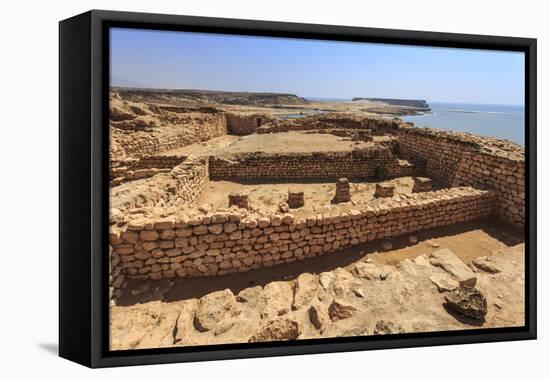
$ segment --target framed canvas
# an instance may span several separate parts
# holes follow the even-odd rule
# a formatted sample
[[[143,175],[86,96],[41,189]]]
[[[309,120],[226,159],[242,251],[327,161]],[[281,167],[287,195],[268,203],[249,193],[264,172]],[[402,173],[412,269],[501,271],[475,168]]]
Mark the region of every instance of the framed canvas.
[[[519,340],[536,338],[536,39],[103,11],[94,10],[60,22],[60,201],[59,352],[62,357],[90,367],[98,367]]]

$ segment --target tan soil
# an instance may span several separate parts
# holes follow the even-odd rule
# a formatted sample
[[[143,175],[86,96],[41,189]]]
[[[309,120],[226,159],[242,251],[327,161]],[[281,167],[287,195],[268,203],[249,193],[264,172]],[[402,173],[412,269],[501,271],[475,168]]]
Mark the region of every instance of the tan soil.
[[[322,183],[314,182],[270,183],[242,183],[227,181],[210,181],[210,183],[197,199],[197,204],[210,204],[214,210],[221,207],[227,207],[228,203],[228,193],[235,191],[246,191],[250,192],[250,199],[253,206],[260,207],[265,207],[269,209],[276,209],[280,203],[287,200],[289,188],[296,188],[304,191],[305,206],[302,210],[309,210],[330,204],[331,201],[335,194],[335,182],[329,182]],[[353,201],[367,201],[373,199],[376,183],[374,180],[350,180],[351,184],[351,193]],[[395,194],[411,193],[414,182],[412,177],[402,177],[383,181],[395,185]],[[433,189],[438,189],[443,186],[434,182]]]
[[[328,134],[322,134],[295,132],[284,132],[286,133],[262,134],[254,134],[243,137],[237,142],[227,148],[222,152],[228,154],[258,152],[259,151],[269,153],[293,153],[316,152],[348,151],[355,148],[361,148],[362,146],[373,145],[368,143],[351,141],[349,138],[344,138]]]

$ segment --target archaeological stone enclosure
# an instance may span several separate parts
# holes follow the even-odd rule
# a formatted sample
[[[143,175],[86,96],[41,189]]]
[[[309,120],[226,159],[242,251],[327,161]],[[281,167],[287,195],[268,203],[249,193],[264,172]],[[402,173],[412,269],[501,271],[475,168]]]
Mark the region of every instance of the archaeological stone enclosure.
[[[460,223],[494,217],[520,231],[525,225],[525,157],[523,148],[507,141],[461,133],[417,127],[398,119],[342,112],[326,112],[294,118],[284,118],[260,109],[237,111],[221,107],[187,106],[131,91],[112,91],[110,121],[110,288],[113,303],[123,294],[129,280],[191,279],[196,277],[229,275],[336,253],[347,248]],[[246,188],[262,187],[268,192],[271,184],[279,190],[277,199],[259,197]],[[329,188],[325,197],[313,200],[308,190],[317,184]]]
[[[60,22],[59,207],[59,356],[93,367],[301,354],[536,339],[536,41],[528,39],[258,21],[102,11],[92,11]]]

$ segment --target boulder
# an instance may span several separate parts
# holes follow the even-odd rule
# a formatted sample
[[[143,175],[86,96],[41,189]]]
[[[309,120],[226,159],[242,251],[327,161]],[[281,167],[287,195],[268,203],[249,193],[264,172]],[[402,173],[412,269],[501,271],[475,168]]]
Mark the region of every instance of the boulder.
[[[457,280],[461,286],[470,287],[474,287],[477,281],[477,279],[474,273],[464,262],[448,249],[441,249],[432,253],[430,260],[430,264],[441,268],[452,275]]]
[[[333,322],[338,320],[350,318],[354,315],[357,310],[354,306],[339,299],[335,299],[330,305],[328,311],[330,318]]]
[[[427,192],[432,190],[432,183],[431,179],[424,177],[415,177],[413,186],[412,193]]]
[[[176,333],[174,336],[174,344],[184,343],[189,342],[189,339],[193,333],[193,332],[197,332],[194,326],[194,314],[199,301],[199,300],[194,298],[184,302],[176,323]]]
[[[482,321],[487,313],[487,302],[485,296],[475,288],[471,287],[459,287],[453,291],[446,294],[444,298],[448,306],[460,313],[468,317]]]
[[[285,318],[279,318],[270,321],[263,325],[249,340],[249,342],[262,342],[271,341],[294,340],[300,335],[299,327],[297,322],[293,320]]]
[[[288,282],[278,281],[274,281],[265,286],[260,299],[260,314],[263,319],[284,315],[290,311],[293,300],[293,291],[291,286]]]
[[[196,329],[203,332],[213,329],[224,319],[233,315],[236,308],[236,300],[231,290],[227,289],[211,293],[201,298],[198,304],[194,319],[194,324]]]
[[[298,276],[295,282],[294,289],[294,301],[292,305],[292,309],[295,310],[300,308],[310,303],[317,294],[319,289],[319,284],[318,280],[316,276],[310,273],[303,273]]]
[[[361,281],[355,277],[349,272],[346,269],[338,268],[333,271],[332,290],[336,297],[340,297],[355,296],[354,291],[355,290],[361,287]]]

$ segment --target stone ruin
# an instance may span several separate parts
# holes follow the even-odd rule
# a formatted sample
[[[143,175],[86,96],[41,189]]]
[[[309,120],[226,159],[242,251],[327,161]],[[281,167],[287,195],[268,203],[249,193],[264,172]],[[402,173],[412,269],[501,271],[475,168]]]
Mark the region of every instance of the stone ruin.
[[[243,191],[239,192],[231,192],[228,196],[229,207],[235,206],[238,208],[249,209],[251,208],[250,203],[249,192]]]
[[[307,117],[297,120],[274,121],[266,116],[199,111],[184,113],[165,107],[143,112],[144,116],[162,126],[176,114],[192,121],[186,129],[182,125],[155,134],[136,127],[129,135],[127,115],[112,122],[113,136],[111,147],[112,174],[110,236],[112,297],[119,297],[126,278],[151,279],[221,275],[301,260],[376,240],[494,215],[521,229],[525,221],[525,165],[523,148],[497,139],[413,127],[399,120],[335,114]],[[267,153],[259,152],[222,157],[212,154],[198,154],[186,156],[146,157],[166,152],[190,143],[195,143],[230,133],[233,128],[237,134],[321,130],[340,135],[385,135],[384,142],[369,141],[366,147],[340,152],[288,153]],[[228,194],[228,208],[204,213],[197,210],[195,202],[200,193],[208,188],[209,180],[336,180],[336,189],[332,204],[304,215],[304,191],[293,187],[289,189],[285,212],[260,213],[251,207],[249,193],[240,192]],[[396,194],[394,186],[382,181],[377,183],[373,200],[363,203],[351,202],[351,185],[347,178],[381,179],[380,171],[387,177],[416,176],[411,194]],[[444,189],[432,190],[432,179],[438,183]],[[422,162],[422,172],[417,172],[416,160]]]
[[[350,193],[351,186],[347,178],[339,178],[337,182],[336,183],[336,190],[335,195],[332,202],[338,204],[336,203],[341,203],[350,202],[351,200],[351,191]]]
[[[393,185],[389,183],[377,183],[375,189],[374,197],[377,198],[382,198],[393,197],[394,193],[394,185]]]
[[[430,178],[424,177],[415,177],[414,180],[414,185],[412,191],[413,193],[426,192],[431,191],[432,189],[432,181]]]
[[[300,208],[304,206],[305,205],[304,196],[304,191],[296,188],[290,188],[288,191],[288,196],[287,203],[289,207],[289,208],[294,209]]]

